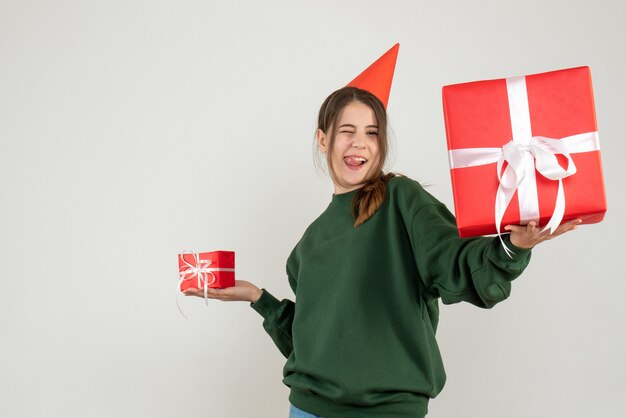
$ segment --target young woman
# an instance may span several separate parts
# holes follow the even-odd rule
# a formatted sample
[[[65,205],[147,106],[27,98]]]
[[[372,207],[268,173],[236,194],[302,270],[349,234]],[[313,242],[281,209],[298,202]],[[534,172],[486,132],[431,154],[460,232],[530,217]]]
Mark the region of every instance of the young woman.
[[[551,235],[540,230],[533,221],[526,226],[508,226],[504,242],[515,253],[513,258],[507,256],[498,237],[459,238],[454,218],[447,208],[413,180],[381,171],[387,155],[387,118],[383,103],[370,92],[353,87],[345,87],[331,94],[320,109],[316,136],[320,152],[325,154],[335,191],[328,207],[308,228],[287,260],[287,275],[297,301],[277,300],[266,290],[239,279],[233,288],[209,289],[208,297],[224,301],[248,301],[264,318],[263,326],[286,358],[283,382],[290,387],[291,417],[358,418],[421,417],[426,416],[428,401],[440,392],[445,382],[445,373],[435,337],[438,319],[438,299],[447,304],[465,301],[487,309],[508,297],[512,280],[519,276],[528,263],[533,246],[575,228],[580,220],[564,223]],[[204,297],[203,290],[188,290],[186,294]]]

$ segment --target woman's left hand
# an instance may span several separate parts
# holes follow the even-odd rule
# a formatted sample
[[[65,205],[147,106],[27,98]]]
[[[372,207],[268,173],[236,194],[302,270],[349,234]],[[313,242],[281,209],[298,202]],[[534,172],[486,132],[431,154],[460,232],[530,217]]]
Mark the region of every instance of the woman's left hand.
[[[513,245],[519,248],[530,249],[540,243],[551,239],[564,233],[575,229],[582,221],[581,219],[575,219],[562,224],[551,234],[549,230],[542,231],[542,229],[538,227],[536,222],[530,221],[526,226],[514,225],[507,225],[504,229],[511,232],[510,235],[510,240]]]

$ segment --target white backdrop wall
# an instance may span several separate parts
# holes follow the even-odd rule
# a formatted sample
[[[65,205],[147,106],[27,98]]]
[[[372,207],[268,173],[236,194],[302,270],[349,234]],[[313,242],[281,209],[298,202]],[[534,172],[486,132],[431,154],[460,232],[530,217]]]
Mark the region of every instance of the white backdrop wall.
[[[443,307],[439,338],[449,378],[445,390],[431,404],[430,417],[509,418],[536,417],[625,417],[626,367],[623,248],[625,200],[623,188],[626,51],[625,6],[618,0],[424,2],[410,1],[291,1],[239,2],[142,0],[120,1],[0,1],[0,417],[287,417],[289,391],[281,382],[284,359],[261,328],[261,318],[247,304],[183,299],[189,321],[179,315],[174,299],[177,277],[176,254],[182,250],[236,250],[238,275],[279,296],[293,298],[284,273],[285,259],[307,226],[327,205],[333,192],[329,178],[317,175],[311,158],[316,111],[327,94],[346,83],[396,42],[402,43],[388,110],[395,140],[391,168],[431,185],[430,192],[453,208],[440,95],[442,85],[589,65],[593,74],[609,210],[604,223],[587,227],[536,248],[529,269],[515,282],[511,298],[487,312],[466,304]]]

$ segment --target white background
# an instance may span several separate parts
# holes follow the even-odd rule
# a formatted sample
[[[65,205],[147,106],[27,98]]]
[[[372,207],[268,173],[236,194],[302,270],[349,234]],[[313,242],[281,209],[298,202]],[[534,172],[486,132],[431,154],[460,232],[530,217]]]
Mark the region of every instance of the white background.
[[[307,226],[327,205],[333,192],[329,178],[317,175],[311,158],[316,112],[327,94],[345,84],[398,41],[401,45],[388,111],[395,138],[391,168],[432,186],[428,190],[452,208],[452,201],[441,102],[441,87],[446,84],[526,74],[589,64],[593,75],[609,211],[603,223],[586,227],[536,248],[528,270],[514,284],[512,298],[486,312],[467,304],[444,306],[438,336],[449,378],[443,393],[431,403],[429,418],[625,417],[626,368],[624,252],[624,135],[626,52],[625,6],[619,1],[487,1],[426,3],[414,1],[290,1],[240,2],[139,0],[131,1],[0,1],[0,417],[287,417],[289,391],[281,382],[284,359],[263,330],[260,316],[246,304],[183,299],[188,321],[176,310],[177,253],[185,249],[200,251],[231,249],[237,252],[237,274],[282,297],[293,298],[284,273],[285,259]]]

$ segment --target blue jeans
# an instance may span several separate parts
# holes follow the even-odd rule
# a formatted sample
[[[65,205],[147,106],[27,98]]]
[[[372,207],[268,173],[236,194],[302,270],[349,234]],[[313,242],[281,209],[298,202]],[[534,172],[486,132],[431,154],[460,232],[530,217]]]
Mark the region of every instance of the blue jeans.
[[[294,406],[294,405],[290,404],[289,418],[322,418],[324,417],[317,416],[306,412],[301,410]]]
[[[292,404],[290,404],[289,418],[324,418],[319,416],[318,416],[311,414],[308,413],[299,409]]]

